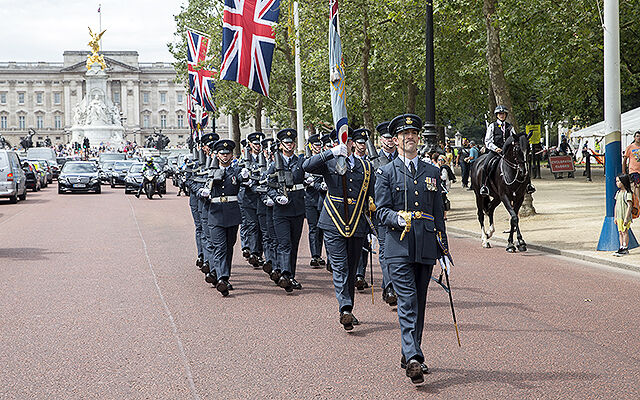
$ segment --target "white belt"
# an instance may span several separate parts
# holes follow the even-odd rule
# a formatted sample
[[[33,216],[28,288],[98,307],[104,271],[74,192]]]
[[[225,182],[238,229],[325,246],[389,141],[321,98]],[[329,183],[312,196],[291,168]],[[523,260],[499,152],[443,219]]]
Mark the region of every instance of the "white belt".
[[[289,191],[293,191],[304,190],[305,188],[304,184],[296,184],[290,189],[289,190]]]
[[[219,203],[236,202],[238,201],[238,197],[236,196],[219,196],[221,197],[217,197],[211,198],[211,203]]]

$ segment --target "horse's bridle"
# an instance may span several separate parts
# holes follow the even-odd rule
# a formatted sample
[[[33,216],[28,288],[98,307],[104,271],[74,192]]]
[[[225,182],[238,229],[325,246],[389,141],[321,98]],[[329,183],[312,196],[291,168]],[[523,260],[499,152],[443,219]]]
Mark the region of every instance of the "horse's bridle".
[[[528,165],[526,160],[522,163],[518,163],[516,164],[509,161],[501,154],[499,154],[503,163],[500,167],[503,181],[508,186],[510,186],[516,182],[520,183],[524,183],[526,181],[526,177],[528,172]],[[511,182],[507,182],[505,173],[504,168],[504,164],[507,164],[510,168],[515,169],[515,174],[514,178]],[[523,170],[524,168],[524,175],[522,180],[518,179],[519,172]]]

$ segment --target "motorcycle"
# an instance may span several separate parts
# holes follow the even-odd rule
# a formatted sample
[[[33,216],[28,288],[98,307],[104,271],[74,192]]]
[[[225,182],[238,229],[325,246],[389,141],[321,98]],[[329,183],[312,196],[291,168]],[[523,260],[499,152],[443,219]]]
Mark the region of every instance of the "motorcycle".
[[[159,178],[157,173],[151,169],[146,169],[143,174],[143,180],[142,185],[148,199],[152,199],[154,194],[158,192],[158,182]]]

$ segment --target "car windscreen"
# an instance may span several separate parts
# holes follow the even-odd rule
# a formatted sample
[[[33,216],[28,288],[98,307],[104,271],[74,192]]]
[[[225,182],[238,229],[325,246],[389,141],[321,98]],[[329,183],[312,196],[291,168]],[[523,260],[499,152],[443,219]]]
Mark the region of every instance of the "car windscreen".
[[[115,163],[114,161],[107,161],[102,164],[102,169],[108,169],[113,167]]]
[[[133,163],[129,162],[115,162],[113,166],[114,169],[121,170],[128,169],[131,165]]]
[[[121,153],[104,153],[99,155],[99,159],[100,161],[113,160],[124,160],[126,156],[125,154]]]
[[[141,172],[143,168],[143,164],[134,164],[130,167],[129,172],[134,174],[139,173]]]
[[[9,163],[7,153],[3,152],[0,152],[0,168],[4,168],[8,167]]]
[[[97,171],[96,166],[92,163],[66,163],[64,167],[62,172],[67,173],[93,173]]]

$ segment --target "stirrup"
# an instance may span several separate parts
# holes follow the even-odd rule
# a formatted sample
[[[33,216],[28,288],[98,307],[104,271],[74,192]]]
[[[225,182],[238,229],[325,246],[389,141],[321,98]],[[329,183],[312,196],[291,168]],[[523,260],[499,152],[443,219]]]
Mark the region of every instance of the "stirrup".
[[[529,194],[531,194],[535,193],[536,189],[532,184],[529,184],[527,187],[526,192]]]
[[[487,186],[483,184],[479,191],[480,195],[484,196],[488,196],[489,195],[489,191]]]

